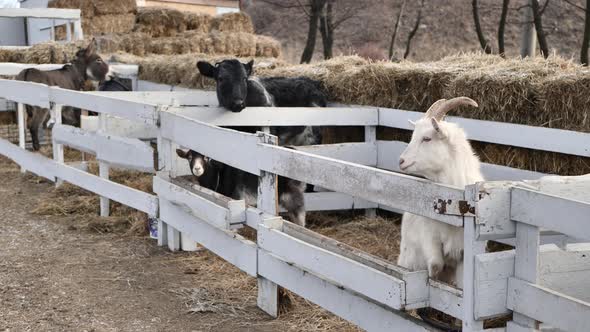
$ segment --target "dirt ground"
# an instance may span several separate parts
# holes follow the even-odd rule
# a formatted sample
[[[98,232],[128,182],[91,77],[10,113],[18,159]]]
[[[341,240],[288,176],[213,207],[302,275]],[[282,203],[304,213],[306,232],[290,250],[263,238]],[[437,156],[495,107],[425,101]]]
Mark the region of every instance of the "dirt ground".
[[[357,331],[355,327],[298,297],[291,297],[292,305],[277,320],[272,319],[256,307],[256,281],[208,252],[186,253],[173,253],[156,245],[155,240],[143,237],[127,235],[114,229],[93,227],[96,216],[41,216],[31,213],[53,188],[52,184],[31,176],[22,176],[14,164],[0,157],[0,331],[241,331]]]

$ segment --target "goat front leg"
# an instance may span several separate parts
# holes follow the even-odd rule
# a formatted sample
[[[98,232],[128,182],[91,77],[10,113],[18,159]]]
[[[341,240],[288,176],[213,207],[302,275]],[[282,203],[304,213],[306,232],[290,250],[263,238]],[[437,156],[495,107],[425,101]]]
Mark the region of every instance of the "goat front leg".
[[[438,279],[440,275],[444,268],[444,263],[442,245],[440,242],[433,239],[427,239],[424,244],[424,254],[426,258],[429,277],[433,278]]]

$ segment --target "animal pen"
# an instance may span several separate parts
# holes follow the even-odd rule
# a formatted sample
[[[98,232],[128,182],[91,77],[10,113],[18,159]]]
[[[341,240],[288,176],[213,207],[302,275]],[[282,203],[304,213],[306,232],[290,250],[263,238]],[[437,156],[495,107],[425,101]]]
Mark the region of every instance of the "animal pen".
[[[483,331],[483,320],[513,312],[513,321],[508,322],[506,331],[534,331],[540,321],[542,330],[552,328],[569,331],[586,331],[590,323],[590,245],[576,242],[590,241],[590,176],[570,177],[547,177],[543,174],[487,164],[481,165],[488,181],[461,188],[452,187],[399,173],[397,159],[406,146],[404,142],[376,140],[377,126],[410,129],[407,119],[417,120],[422,113],[383,108],[337,105],[327,108],[248,108],[240,113],[231,113],[217,107],[214,93],[201,91],[131,92],[78,92],[34,83],[0,80],[0,97],[19,103],[19,127],[24,134],[23,104],[52,108],[56,122],[52,134],[54,159],[24,150],[23,139],[20,146],[0,139],[0,153],[16,162],[24,169],[55,182],[66,181],[102,196],[101,214],[108,214],[108,198],[158,218],[158,244],[178,251],[186,238],[195,241],[258,280],[258,306],[274,317],[278,312],[278,285],[285,288],[368,331],[431,331],[436,329],[407,314],[406,310],[430,307],[463,320],[463,331]],[[306,193],[306,210],[313,211],[356,209],[405,211],[464,228],[464,290],[428,278],[428,271],[411,271],[279,218],[276,175],[313,184],[330,191]],[[586,157],[590,156],[590,134],[563,130],[449,117],[465,129],[471,140],[501,144]],[[176,147],[188,148],[260,177],[257,208],[198,186],[188,180],[189,173],[176,156]],[[365,128],[365,142],[299,147],[295,150],[277,146],[277,138],[268,134],[268,126],[357,126]],[[121,167],[153,173],[153,196],[108,180],[108,167]],[[100,178],[64,163],[63,145],[95,154],[100,163]],[[59,124],[61,106],[70,106],[100,113],[98,123],[90,122],[96,131],[87,130],[88,118],[80,129]],[[485,253],[485,240],[512,242],[516,250],[493,253]],[[221,126],[262,126],[263,132],[252,134],[226,129]],[[255,243],[241,236],[235,231],[244,226],[257,231]],[[154,162],[154,149],[139,139],[157,138],[157,162]]]

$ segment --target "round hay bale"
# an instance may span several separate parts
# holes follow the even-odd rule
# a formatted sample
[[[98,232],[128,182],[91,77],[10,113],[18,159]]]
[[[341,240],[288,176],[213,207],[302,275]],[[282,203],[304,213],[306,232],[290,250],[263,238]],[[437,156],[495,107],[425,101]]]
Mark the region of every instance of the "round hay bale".
[[[178,10],[166,8],[159,8],[149,7],[147,8],[140,8],[136,17],[136,23],[134,31],[146,33],[154,37],[165,37],[176,36],[177,34],[185,31],[187,27],[184,18],[184,14]]]
[[[228,13],[220,15],[213,17],[211,25],[211,30],[217,30],[221,32],[237,32],[254,33],[254,29],[253,24],[250,17],[246,14],[242,12],[238,12],[236,13]]]
[[[205,33],[210,31],[212,18],[210,15],[198,13],[194,13],[185,13],[185,21],[187,30],[196,31]]]
[[[129,14],[113,15],[109,14],[107,15],[96,16],[91,19],[83,21],[83,25],[84,33],[91,35],[122,33],[128,33],[132,31],[135,25],[135,14]]]

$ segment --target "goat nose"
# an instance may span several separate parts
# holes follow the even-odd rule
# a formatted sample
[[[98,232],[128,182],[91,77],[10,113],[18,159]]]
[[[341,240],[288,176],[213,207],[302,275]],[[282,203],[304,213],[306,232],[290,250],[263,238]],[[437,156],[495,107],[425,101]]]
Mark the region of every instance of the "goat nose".
[[[402,158],[400,158],[399,163],[400,166],[404,164],[405,160]]]

